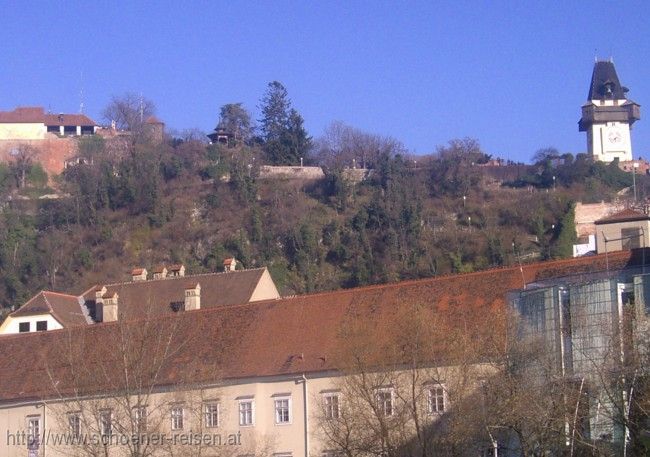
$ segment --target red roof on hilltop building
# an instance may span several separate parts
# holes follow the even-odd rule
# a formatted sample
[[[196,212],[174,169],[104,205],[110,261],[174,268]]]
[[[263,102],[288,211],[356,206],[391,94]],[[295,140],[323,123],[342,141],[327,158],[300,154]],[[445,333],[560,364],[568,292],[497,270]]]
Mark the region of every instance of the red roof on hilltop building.
[[[77,126],[96,126],[95,122],[84,114],[68,114],[62,113],[58,114],[46,113],[43,107],[19,107],[11,111],[0,111],[0,123],[42,123],[48,126],[68,126],[72,125]]]

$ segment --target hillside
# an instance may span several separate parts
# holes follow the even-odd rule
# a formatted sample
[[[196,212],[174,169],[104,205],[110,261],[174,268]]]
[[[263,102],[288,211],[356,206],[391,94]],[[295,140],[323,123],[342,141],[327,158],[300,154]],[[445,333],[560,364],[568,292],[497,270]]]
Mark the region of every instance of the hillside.
[[[23,189],[11,166],[0,165],[0,187],[4,203],[0,216],[0,304],[5,308],[19,305],[41,288],[79,292],[95,283],[125,280],[133,266],[151,267],[163,263],[184,263],[191,273],[220,270],[223,259],[234,255],[245,268],[267,265],[284,294],[333,289],[475,270],[540,259],[569,256],[574,239],[572,205],[576,201],[611,200],[621,188],[631,185],[631,177],[612,165],[594,164],[583,157],[565,157],[561,163],[548,160],[529,166],[518,164],[485,165],[488,158],[473,140],[454,140],[431,156],[408,157],[388,151],[375,156],[371,175],[357,184],[335,163],[327,163],[324,179],[259,178],[259,165],[267,162],[263,150],[257,146],[206,145],[196,141],[176,141],[160,144],[134,143],[126,154],[112,155],[101,141],[79,145],[88,162],[67,169],[54,183],[60,198],[38,200],[37,195],[52,192],[37,165],[30,168]],[[641,196],[646,194],[646,180],[639,175],[637,185]]]

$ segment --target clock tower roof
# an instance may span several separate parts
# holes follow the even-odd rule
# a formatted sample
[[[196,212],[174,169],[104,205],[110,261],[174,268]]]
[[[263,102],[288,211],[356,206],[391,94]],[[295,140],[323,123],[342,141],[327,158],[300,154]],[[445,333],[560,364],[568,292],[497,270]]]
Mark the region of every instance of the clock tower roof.
[[[620,100],[627,99],[626,94],[629,90],[621,85],[613,63],[612,61],[597,61],[594,66],[588,96],[588,100]]]

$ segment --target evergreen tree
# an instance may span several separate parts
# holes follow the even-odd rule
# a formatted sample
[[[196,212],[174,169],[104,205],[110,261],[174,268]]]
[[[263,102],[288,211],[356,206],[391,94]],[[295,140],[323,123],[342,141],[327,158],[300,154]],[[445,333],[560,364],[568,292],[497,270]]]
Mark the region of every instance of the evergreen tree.
[[[560,223],[557,240],[552,249],[552,258],[567,258],[573,256],[573,245],[577,243],[577,237],[575,227],[575,212],[573,204],[570,204],[569,208],[563,217]]]
[[[260,118],[262,138],[265,143],[280,140],[284,133],[288,125],[289,113],[291,105],[286,88],[279,81],[273,81],[268,84],[267,92],[261,101],[262,119]]]
[[[286,89],[280,82],[274,81],[268,84],[267,92],[261,101],[262,119],[260,119],[263,147],[270,163],[277,165],[297,165],[301,159],[305,160],[311,147],[311,140],[304,127],[304,119],[292,106]]]

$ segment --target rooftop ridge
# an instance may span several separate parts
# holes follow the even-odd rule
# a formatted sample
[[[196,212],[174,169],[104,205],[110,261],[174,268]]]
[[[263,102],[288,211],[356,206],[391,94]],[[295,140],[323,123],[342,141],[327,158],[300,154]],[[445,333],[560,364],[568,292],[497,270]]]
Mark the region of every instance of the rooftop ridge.
[[[306,294],[295,294],[281,297],[281,299],[295,299],[341,293],[349,293],[352,291],[377,290],[390,287],[406,285],[414,285],[418,283],[436,282],[454,277],[468,277],[477,276],[510,270],[516,271],[520,265],[510,265],[508,266],[501,266],[479,271],[460,273],[448,273],[432,277],[413,279],[389,283],[369,285],[345,289],[340,289],[329,291],[323,291]],[[529,263],[521,265],[522,270],[531,269],[526,267],[543,266],[550,266],[574,263],[581,258],[568,258],[548,261]],[[630,257],[629,251],[622,251],[618,252],[613,252],[608,254],[609,258]],[[583,261],[586,263],[590,260],[601,258],[604,259],[607,254],[597,254],[599,255],[589,257],[589,259]],[[251,302],[255,304],[260,302]]]
[[[68,297],[77,299],[79,296],[65,293],[52,291],[46,290],[42,290],[41,293],[47,294],[51,294]]]
[[[52,308],[51,304],[47,298],[45,291],[41,291],[40,294],[42,295],[45,302],[50,312],[50,313],[55,314],[53,307]]]
[[[16,312],[17,312],[28,305],[35,300],[41,295],[42,295],[45,302],[48,307],[50,312],[52,312],[52,308],[44,293],[46,291],[40,291],[32,297],[20,307],[10,313],[10,315],[15,313]]]
[[[100,283],[84,291],[82,295],[84,295],[94,288],[100,285],[107,287],[132,284],[148,284],[156,281],[160,281],[179,280],[191,278],[196,277],[202,277],[220,275],[230,274],[244,272],[263,270],[267,268],[265,265],[264,267],[252,268],[248,269],[224,272],[199,273],[195,274],[180,276],[168,276],[164,278],[150,279],[143,281],[125,281],[113,283]]]

